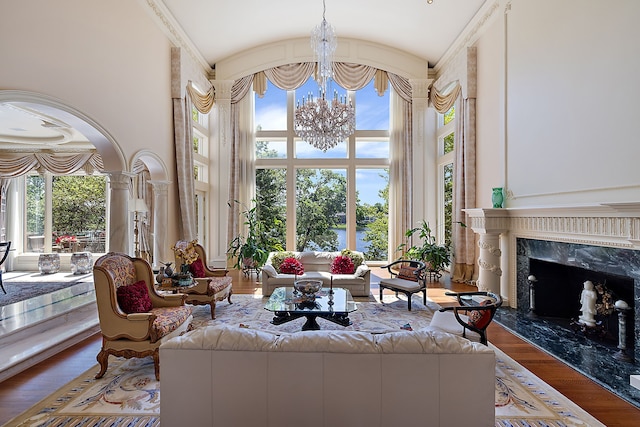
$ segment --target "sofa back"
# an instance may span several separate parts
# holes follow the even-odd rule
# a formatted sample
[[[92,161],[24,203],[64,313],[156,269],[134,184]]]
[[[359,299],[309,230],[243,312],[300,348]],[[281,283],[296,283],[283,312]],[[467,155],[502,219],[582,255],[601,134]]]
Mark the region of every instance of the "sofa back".
[[[256,330],[225,326],[202,328],[173,339],[160,346],[161,392],[161,425],[196,425],[219,426],[240,425],[263,426],[369,426],[422,425],[450,427],[475,425],[480,426],[493,426],[495,422],[495,354],[487,347],[443,332],[423,330],[376,335],[351,331],[308,331],[280,336]],[[197,369],[184,369],[195,365]]]

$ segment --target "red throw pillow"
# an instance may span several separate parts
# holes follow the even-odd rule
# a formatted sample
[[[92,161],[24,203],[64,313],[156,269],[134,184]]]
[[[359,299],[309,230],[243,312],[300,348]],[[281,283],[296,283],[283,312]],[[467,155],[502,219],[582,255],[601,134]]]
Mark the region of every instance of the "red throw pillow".
[[[201,259],[199,258],[192,262],[189,267],[191,273],[194,278],[204,278],[205,276],[205,270],[204,265]]]
[[[414,273],[417,269],[416,267],[406,266],[400,268],[396,277],[400,279],[408,280],[413,281],[418,281],[418,276]]]
[[[117,301],[121,309],[126,313],[142,313],[149,312],[153,307],[145,281],[139,281],[131,285],[121,286],[117,289]]]
[[[290,274],[301,275],[304,273],[304,268],[301,262],[293,257],[288,257],[283,260],[280,266],[280,273],[286,274]]]
[[[339,255],[333,260],[331,267],[331,274],[353,274],[355,270],[355,266],[351,258],[347,256]]]
[[[487,326],[491,320],[491,310],[473,310],[469,312],[469,323],[473,326],[481,330],[487,327]],[[479,305],[484,306],[492,304],[492,300],[485,300]]]

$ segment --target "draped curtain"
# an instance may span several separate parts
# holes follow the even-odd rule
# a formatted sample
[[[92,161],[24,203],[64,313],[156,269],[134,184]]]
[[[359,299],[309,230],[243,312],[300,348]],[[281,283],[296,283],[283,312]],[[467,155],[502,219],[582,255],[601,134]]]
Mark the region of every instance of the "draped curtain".
[[[192,108],[195,107],[200,113],[207,114],[214,105],[214,89],[212,85],[204,94],[197,91],[190,80],[186,87],[186,93],[184,98],[173,98],[174,137],[176,152],[176,171],[180,211],[181,235],[180,239],[189,241],[197,239],[197,230],[195,206],[195,194],[193,150],[193,127]],[[171,77],[179,80],[179,76],[175,75]]]
[[[390,183],[395,192],[389,196],[390,222],[393,226],[390,239],[391,251],[395,248],[404,232],[411,223],[411,198],[407,196],[411,191],[412,167],[412,138],[411,121],[412,90],[408,79],[366,65],[336,62],[334,66],[334,82],[348,90],[358,90],[364,88],[373,78],[375,89],[379,95],[384,94],[390,82],[394,90],[391,98],[397,97],[391,119],[392,128],[390,142],[391,148]],[[231,111],[232,133],[230,197],[248,206],[255,194],[255,164],[253,144],[255,139],[253,124],[240,118],[245,114],[253,117],[247,103],[245,113],[238,104],[249,92],[251,87],[261,98],[267,90],[267,80],[282,90],[293,90],[302,86],[316,71],[316,62],[283,65],[265,70],[236,81],[232,89]],[[231,208],[228,235],[229,242],[238,234],[242,225],[239,219],[240,207],[235,203],[231,203]]]
[[[471,98],[465,99],[462,95],[462,86],[457,82],[452,90],[444,94],[433,88],[431,89],[430,100],[438,112],[444,114],[455,104],[456,124],[454,138],[455,153],[453,191],[453,230],[452,234],[454,251],[453,256],[452,281],[459,282],[466,282],[472,279],[474,271],[475,259],[475,236],[471,228],[459,225],[465,221],[465,216],[463,209],[476,207],[476,170],[475,99]]]

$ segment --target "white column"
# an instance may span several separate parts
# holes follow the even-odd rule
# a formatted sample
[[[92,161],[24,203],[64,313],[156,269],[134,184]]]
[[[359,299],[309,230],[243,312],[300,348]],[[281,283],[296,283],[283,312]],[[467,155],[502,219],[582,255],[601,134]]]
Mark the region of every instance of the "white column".
[[[173,243],[167,241],[168,204],[168,189],[171,182],[169,181],[149,180],[148,183],[152,184],[153,194],[153,268],[157,267],[163,262],[168,262],[173,260],[173,253],[169,254],[169,249]]]
[[[508,297],[508,293],[503,291],[501,284],[503,274],[502,273],[501,265],[502,251],[500,247],[500,235],[504,233],[508,230],[508,217],[505,209],[477,209],[463,209],[468,216],[472,230],[479,235],[479,244],[480,251],[478,259],[478,263],[479,271],[477,283],[478,289],[501,294],[504,298]]]
[[[227,247],[229,207],[227,203],[230,199],[229,190],[229,182],[231,175],[231,144],[232,140],[231,111],[231,91],[233,84],[233,80],[210,80],[215,89],[216,97],[216,102],[210,114],[210,139],[209,198],[208,202],[209,214],[209,239],[205,247],[207,255],[214,267],[226,267],[226,253]]]
[[[131,253],[129,237],[129,217],[128,204],[131,197],[130,192],[130,181],[134,174],[120,171],[107,171],[108,179],[110,203],[109,220],[109,241],[108,250],[112,252]]]

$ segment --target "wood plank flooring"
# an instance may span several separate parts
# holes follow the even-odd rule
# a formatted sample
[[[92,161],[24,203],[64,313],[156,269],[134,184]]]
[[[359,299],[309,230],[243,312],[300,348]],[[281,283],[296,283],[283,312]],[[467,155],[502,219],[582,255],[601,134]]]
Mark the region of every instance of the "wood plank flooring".
[[[491,342],[507,354],[609,427],[628,427],[640,425],[640,410],[606,390],[563,363],[510,333],[499,325],[493,323],[489,329],[488,335]],[[21,373],[0,383],[0,425],[6,425],[9,420],[23,412],[79,375],[96,365],[96,356],[100,348],[101,340],[99,335],[95,335],[76,345]],[[441,305],[449,304],[450,299],[443,295],[445,290],[463,291],[476,289],[463,284],[451,283],[445,276],[441,281],[430,285],[429,296]],[[240,272],[232,271],[234,293],[243,294],[260,293],[260,285],[255,280],[247,279]],[[375,273],[382,277],[382,270],[372,267]]]

